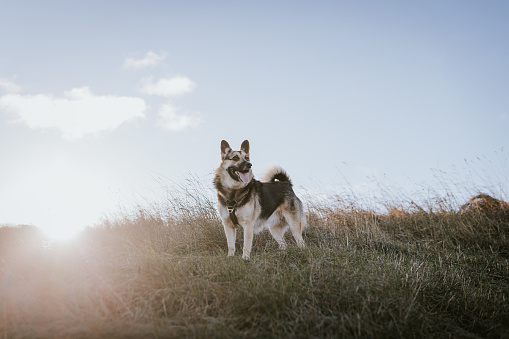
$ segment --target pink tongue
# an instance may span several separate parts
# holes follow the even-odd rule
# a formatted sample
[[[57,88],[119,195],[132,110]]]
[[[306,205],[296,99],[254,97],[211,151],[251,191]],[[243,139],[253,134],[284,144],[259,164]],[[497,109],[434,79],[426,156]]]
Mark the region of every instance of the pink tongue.
[[[249,183],[249,177],[247,173],[244,173],[238,172],[241,180],[245,183]]]

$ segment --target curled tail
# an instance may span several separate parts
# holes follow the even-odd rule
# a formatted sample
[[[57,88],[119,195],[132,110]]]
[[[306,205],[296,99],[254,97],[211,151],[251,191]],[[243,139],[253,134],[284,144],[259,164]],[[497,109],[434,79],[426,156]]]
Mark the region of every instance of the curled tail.
[[[284,169],[277,165],[270,165],[265,171],[261,178],[262,183],[263,182],[267,182],[284,181],[289,182],[291,186],[293,184],[292,183],[289,177],[289,176]]]

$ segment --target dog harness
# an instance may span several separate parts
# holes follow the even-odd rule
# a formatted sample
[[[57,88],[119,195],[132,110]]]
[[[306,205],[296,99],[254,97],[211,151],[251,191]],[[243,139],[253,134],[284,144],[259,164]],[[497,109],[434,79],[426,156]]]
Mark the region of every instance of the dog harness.
[[[235,210],[237,203],[237,201],[231,201],[229,200],[225,203],[227,203],[227,209],[231,220],[234,224],[236,226],[240,226],[236,215]]]
[[[237,200],[226,200],[226,206],[231,220],[234,224],[236,226],[242,227],[239,223],[235,212],[237,207],[238,203],[243,201],[245,197],[249,194],[251,189],[248,189],[248,190],[242,197]]]

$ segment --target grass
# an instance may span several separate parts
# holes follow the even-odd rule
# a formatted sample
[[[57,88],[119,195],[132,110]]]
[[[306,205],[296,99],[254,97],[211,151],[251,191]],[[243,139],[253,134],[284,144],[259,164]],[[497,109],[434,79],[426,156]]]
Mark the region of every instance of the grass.
[[[504,203],[493,209],[471,203],[461,210],[442,198],[430,199],[425,209],[411,202],[395,205],[387,204],[385,213],[363,208],[352,199],[347,201],[336,198],[326,202],[308,204],[309,227],[305,233],[306,249],[300,251],[288,234],[289,249],[281,252],[267,231],[255,236],[251,262],[241,260],[242,236],[238,235],[236,258],[227,258],[226,241],[213,202],[200,189],[189,189],[184,186],[185,194],[169,193],[158,205],[135,209],[134,213],[124,212],[84,231],[78,239],[66,244],[48,243],[36,228],[28,226],[0,227],[0,338],[183,338],[242,338],[414,338],[428,337],[447,338],[509,338],[509,209]]]

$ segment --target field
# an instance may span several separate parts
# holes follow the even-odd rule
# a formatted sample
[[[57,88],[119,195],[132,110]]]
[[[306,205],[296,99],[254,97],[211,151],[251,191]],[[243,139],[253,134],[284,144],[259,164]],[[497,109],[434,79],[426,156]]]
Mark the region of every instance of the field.
[[[509,338],[509,207],[501,201],[482,197],[460,208],[451,197],[432,197],[423,206],[411,201],[396,205],[386,204],[384,211],[366,208],[352,199],[334,197],[321,201],[306,201],[309,226],[305,233],[307,247],[303,250],[297,248],[291,236],[287,234],[288,249],[281,252],[267,231],[256,236],[250,262],[241,260],[242,236],[239,230],[236,257],[227,259],[226,241],[215,208],[215,202],[196,189],[180,195],[169,193],[159,204],[120,213],[84,230],[72,243],[48,242],[36,228],[29,226],[7,226],[0,228],[0,338],[254,338],[480,338]]]

